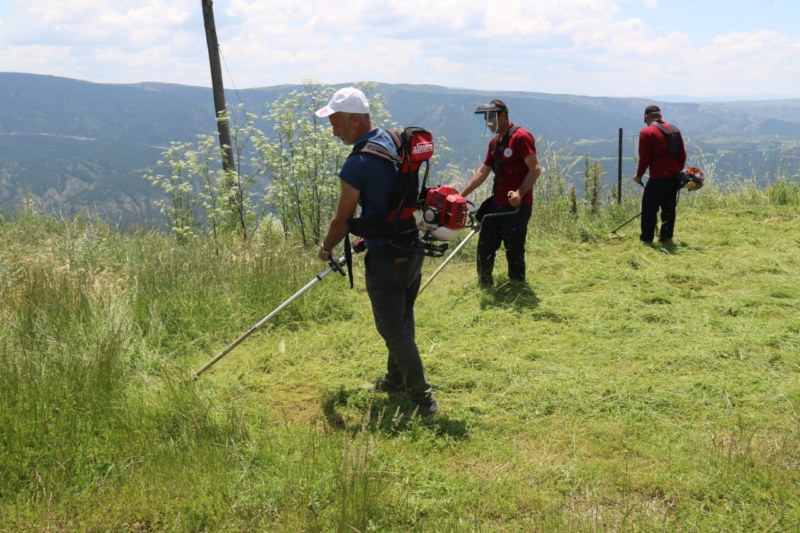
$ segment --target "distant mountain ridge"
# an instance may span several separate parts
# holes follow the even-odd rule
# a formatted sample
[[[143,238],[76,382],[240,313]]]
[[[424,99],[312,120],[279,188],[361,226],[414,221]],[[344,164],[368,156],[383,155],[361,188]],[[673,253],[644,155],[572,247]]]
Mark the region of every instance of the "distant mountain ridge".
[[[0,209],[17,208],[26,197],[42,208],[67,212],[72,209],[92,209],[117,219],[151,217],[152,189],[141,177],[171,141],[192,141],[197,134],[216,131],[211,89],[164,83],[102,84],[61,77],[16,73],[0,73]],[[425,85],[381,84],[378,91],[386,97],[386,107],[399,124],[423,126],[446,138],[453,151],[449,159],[467,172],[482,159],[488,140],[473,134],[473,111],[477,105],[499,97],[509,105],[511,120],[530,129],[542,145],[565,146],[574,154],[602,160],[607,174],[616,177],[618,129],[624,129],[625,176],[633,171],[632,137],[641,129],[643,108],[654,101],[638,98],[595,97],[512,91],[492,92]],[[726,158],[727,171],[744,173],[764,158],[762,152],[772,150],[784,165],[797,165],[797,154],[777,153],[800,142],[800,99],[693,103],[661,102],[666,121],[677,123],[688,142],[709,154]],[[228,104],[242,102],[249,111],[263,115],[267,104],[300,85],[285,85],[227,92]]]

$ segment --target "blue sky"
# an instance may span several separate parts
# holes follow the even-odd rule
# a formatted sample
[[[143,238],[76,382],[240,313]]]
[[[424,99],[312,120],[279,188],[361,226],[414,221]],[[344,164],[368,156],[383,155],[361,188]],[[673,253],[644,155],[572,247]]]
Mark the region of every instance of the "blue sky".
[[[528,91],[596,96],[664,97],[670,95],[696,99],[800,98],[800,3],[795,0],[708,1],[662,0],[354,0],[344,3],[316,0],[285,2],[265,0],[215,0],[214,7],[227,87],[247,88],[315,81],[334,84],[368,80],[389,83],[434,84],[448,87],[501,91]],[[58,75],[97,82],[124,83],[151,81],[211,86],[200,2],[193,0],[2,0],[0,7],[0,70]]]

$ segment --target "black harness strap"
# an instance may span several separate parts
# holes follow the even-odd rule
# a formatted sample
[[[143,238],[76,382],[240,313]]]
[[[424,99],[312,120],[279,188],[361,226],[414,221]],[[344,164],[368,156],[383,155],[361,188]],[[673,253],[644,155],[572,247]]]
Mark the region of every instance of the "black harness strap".
[[[345,237],[345,243],[344,247],[345,261],[347,266],[348,276],[351,290],[354,286],[353,280],[352,259],[352,254],[351,243],[349,237],[349,231]]]
[[[672,156],[677,156],[680,151],[680,144],[679,139],[681,135],[680,130],[675,125],[666,123],[671,129],[667,129],[662,123],[655,121],[653,124],[662,132],[667,139],[669,152]]]
[[[502,168],[502,156],[503,152],[510,142],[510,138],[519,128],[519,126],[514,125],[507,131],[505,136],[500,141],[498,147],[498,136],[495,136],[492,140],[491,150],[492,156],[492,170],[494,173],[496,179],[500,179],[504,178],[501,174]]]

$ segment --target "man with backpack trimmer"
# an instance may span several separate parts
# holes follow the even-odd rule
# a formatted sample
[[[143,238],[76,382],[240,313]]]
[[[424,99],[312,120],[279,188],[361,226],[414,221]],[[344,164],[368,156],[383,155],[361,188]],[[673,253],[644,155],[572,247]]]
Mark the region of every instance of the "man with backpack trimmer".
[[[682,137],[678,128],[663,121],[660,108],[655,105],[648,105],[644,112],[645,127],[640,130],[638,152],[639,159],[637,171],[632,180],[642,186],[642,178],[649,167],[649,176],[642,198],[641,227],[640,241],[651,244],[654,238],[658,211],[661,210],[661,225],[659,233],[659,242],[668,244],[672,241],[675,222],[678,193],[681,186],[680,175],[686,162],[687,156]]]
[[[416,186],[410,198],[400,193],[400,210],[396,204],[399,161],[393,161],[386,155],[397,154],[398,146],[391,133],[371,125],[368,100],[361,91],[352,87],[337,90],[326,106],[315,112],[318,117],[328,117],[334,134],[346,145],[353,146],[353,150],[340,169],[340,196],[336,211],[320,244],[319,259],[328,262],[334,247],[347,237],[349,232],[365,237],[367,252],[364,262],[367,292],[369,296],[376,326],[388,349],[387,372],[375,381],[373,389],[378,392],[406,392],[412,403],[411,408],[418,416],[429,416],[438,411],[438,405],[431,392],[415,340],[414,306],[421,282],[421,271],[424,255],[414,248],[418,230],[411,213],[416,207]],[[361,209],[360,218],[353,219],[358,205]]]
[[[483,165],[476,171],[460,194],[465,197],[485,181],[490,173],[494,174],[492,197],[480,206],[477,217],[482,219],[483,215],[509,212],[508,216],[486,218],[481,228],[477,250],[477,267],[479,283],[482,287],[490,287],[494,284],[493,275],[495,256],[501,245],[505,245],[509,279],[513,281],[524,281],[526,269],[525,262],[525,243],[527,235],[527,228],[532,212],[533,197],[532,190],[541,172],[533,136],[527,130],[510,122],[507,105],[503,101],[496,99],[487,104],[479,105],[475,112],[477,125],[493,133]]]

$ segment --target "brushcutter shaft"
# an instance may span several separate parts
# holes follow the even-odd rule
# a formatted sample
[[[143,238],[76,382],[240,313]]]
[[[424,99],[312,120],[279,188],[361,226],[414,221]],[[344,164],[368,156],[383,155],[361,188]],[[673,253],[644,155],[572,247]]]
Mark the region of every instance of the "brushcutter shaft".
[[[345,257],[343,256],[337,260],[332,258],[327,268],[318,274],[302,288],[267,315],[208,362],[194,374],[193,378],[196,380],[203,373],[235,348],[248,337],[254,333],[281,311],[333,270],[343,274],[341,265],[345,261]]]
[[[610,233],[614,233],[640,216],[641,216],[642,212],[640,210],[640,212],[610,232]],[[645,186],[645,185],[639,181],[638,181],[634,183],[636,183],[642,187],[644,190]]]
[[[439,267],[435,270],[423,285],[419,288],[418,294],[423,292],[423,291],[456,254],[479,229],[473,229],[459,244],[447,258],[443,260]]]
[[[622,224],[614,229],[609,233],[616,233],[616,231],[620,229],[640,216],[641,216],[641,212],[639,212],[639,213],[632,217]]]

